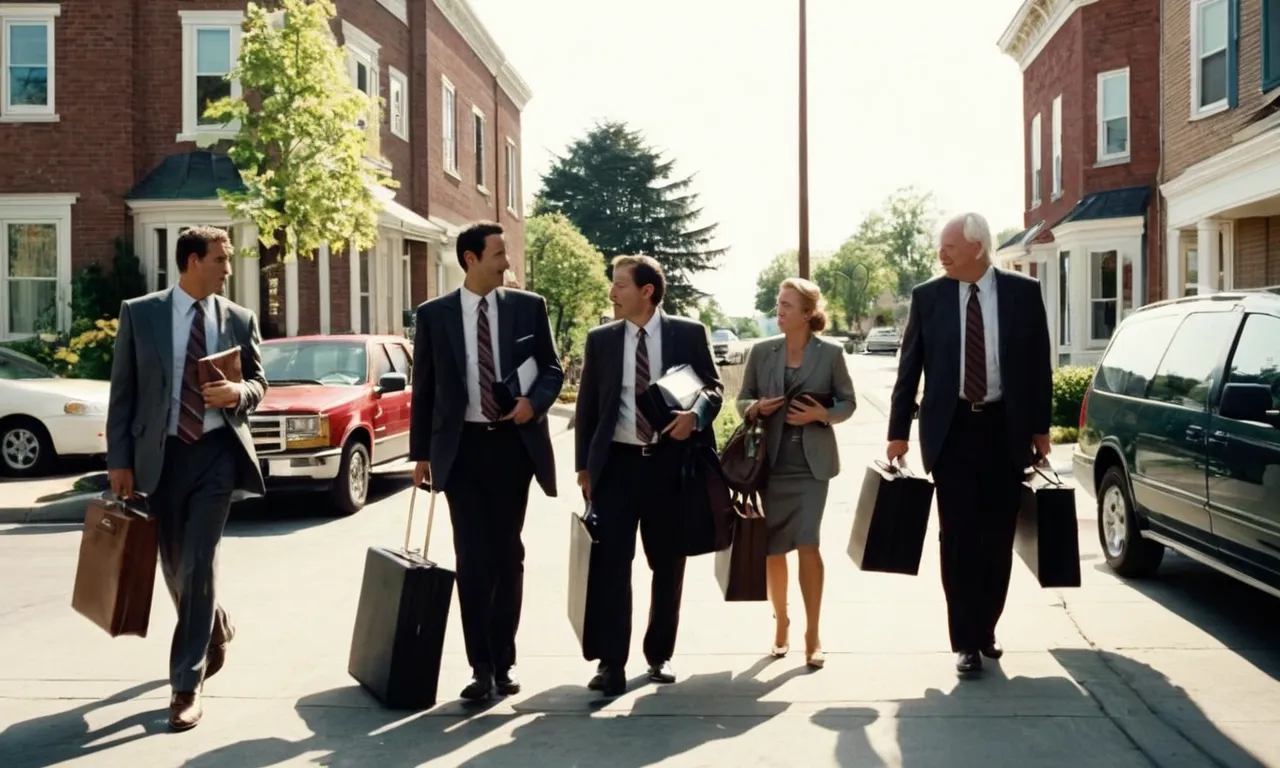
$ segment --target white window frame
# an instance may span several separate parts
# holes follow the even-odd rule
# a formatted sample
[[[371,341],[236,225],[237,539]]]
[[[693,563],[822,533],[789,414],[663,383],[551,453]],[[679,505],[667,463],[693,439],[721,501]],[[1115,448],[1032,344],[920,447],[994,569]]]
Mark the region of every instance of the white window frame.
[[[487,119],[483,111],[478,107],[473,105],[471,126],[475,155],[475,169],[477,176],[476,180],[477,188],[482,194],[489,195],[490,191],[486,184],[488,178],[487,171],[488,154],[487,149]],[[477,121],[479,121],[479,133],[477,134]]]
[[[1132,124],[1132,103],[1130,69],[1125,68],[1099,73],[1097,79],[1097,161],[1103,164],[1121,163],[1129,160],[1131,156]],[[1106,150],[1106,125],[1108,120],[1117,119],[1120,115],[1108,117],[1105,113],[1105,90],[1107,82],[1124,79],[1126,96],[1124,118],[1126,122],[1125,147],[1123,152],[1108,154]]]
[[[442,123],[442,146],[443,168],[446,173],[460,180],[462,177],[459,170],[459,153],[457,129],[458,124],[457,103],[457,93],[455,87],[448,78],[442,75],[442,103],[441,107]]]
[[[506,180],[506,206],[509,213],[516,217],[522,216],[519,195],[519,157],[517,145],[512,138],[507,137],[505,148]]]
[[[42,224],[56,226],[57,247],[55,281],[56,285],[56,330],[65,331],[71,327],[71,298],[72,266],[71,261],[72,245],[71,208],[79,196],[74,194],[47,194],[13,195],[0,194],[0,340],[13,340],[31,337],[29,333],[13,333],[9,327],[10,313],[8,283],[8,224]]]
[[[55,89],[56,79],[55,19],[61,16],[61,4],[9,3],[0,3],[0,85],[0,122],[56,122],[60,119],[56,109]],[[13,24],[45,26],[47,39],[47,104],[42,106],[20,105],[11,105],[9,89],[9,29]]]
[[[1029,141],[1031,157],[1031,168],[1030,181],[1031,185],[1030,208],[1035,209],[1040,205],[1041,201],[1042,171],[1041,114],[1037,113],[1031,120]]]
[[[1052,101],[1051,118],[1052,134],[1051,138],[1052,158],[1052,186],[1051,199],[1056,200],[1063,194],[1063,161],[1062,154],[1063,150],[1062,141],[1062,95],[1060,94]]]
[[[388,66],[388,104],[390,129],[392,134],[404,140],[409,142],[409,96],[408,79],[406,75],[395,68]],[[397,95],[400,103],[400,113],[398,117],[396,111]]]
[[[1226,19],[1227,36],[1223,48],[1210,54],[1223,52],[1229,66],[1231,61],[1230,50],[1230,16],[1231,0],[1193,0],[1190,4],[1191,24],[1190,45],[1190,77],[1191,87],[1190,112],[1193,119],[1206,117],[1226,111],[1230,106],[1230,79],[1233,73],[1226,71],[1227,81],[1223,98],[1203,107],[1199,107],[1201,88],[1200,76],[1202,57],[1199,52],[1200,32],[1200,14],[1202,7],[1216,3],[1221,3]]]
[[[182,26],[182,129],[175,139],[180,142],[195,142],[199,145],[211,144],[221,139],[234,137],[239,129],[239,121],[233,121],[226,125],[200,125],[196,101],[197,32],[201,29],[221,29],[230,31],[230,59],[233,69],[237,61],[240,51],[244,13],[240,11],[201,11],[181,10],[179,14]],[[241,84],[234,79],[231,84],[231,96],[234,100],[242,95]]]

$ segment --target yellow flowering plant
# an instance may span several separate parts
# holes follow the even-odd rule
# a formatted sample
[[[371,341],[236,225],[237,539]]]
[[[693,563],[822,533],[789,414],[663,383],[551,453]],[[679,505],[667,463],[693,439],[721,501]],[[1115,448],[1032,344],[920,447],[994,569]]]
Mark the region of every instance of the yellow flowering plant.
[[[118,325],[118,319],[98,319],[86,328],[79,322],[67,344],[56,349],[53,356],[62,374],[72,378],[109,379]]]

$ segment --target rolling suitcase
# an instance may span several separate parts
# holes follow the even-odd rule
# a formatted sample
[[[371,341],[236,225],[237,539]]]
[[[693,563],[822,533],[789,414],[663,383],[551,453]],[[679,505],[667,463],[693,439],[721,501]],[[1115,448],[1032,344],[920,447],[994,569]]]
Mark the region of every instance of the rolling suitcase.
[[[417,489],[412,491],[404,545],[400,550],[372,546],[368,549],[349,658],[348,673],[385,706],[392,709],[426,709],[435,706],[444,639],[455,581],[455,573],[440,567],[427,558],[434,518],[436,493],[431,491],[425,540],[421,552],[409,549]]]

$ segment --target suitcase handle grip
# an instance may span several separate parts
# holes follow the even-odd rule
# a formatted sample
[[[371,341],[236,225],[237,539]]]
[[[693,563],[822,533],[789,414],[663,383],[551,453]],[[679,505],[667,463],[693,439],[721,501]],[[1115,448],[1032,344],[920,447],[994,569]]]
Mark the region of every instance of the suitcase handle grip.
[[[875,465],[891,475],[899,474],[909,477],[914,477],[914,473],[905,462],[900,463],[886,462],[878,459],[874,461]]]
[[[428,487],[430,497],[427,526],[421,555],[424,560],[428,559],[428,554],[431,538],[435,512],[436,492],[434,488]],[[416,495],[419,489],[417,485],[414,485],[411,494],[408,519],[406,527],[403,550],[404,554],[411,554],[410,543],[416,499]]]
[[[144,519],[150,519],[152,516],[147,505],[146,497],[139,497],[135,499],[125,499],[116,497],[112,492],[106,491],[101,494],[99,498],[102,504],[109,509],[131,514]]]
[[[1051,484],[1057,486],[1063,486],[1065,485],[1057,471],[1050,466],[1048,469],[1053,474],[1053,478],[1050,478],[1043,470],[1040,466],[1033,465],[1029,469]]]

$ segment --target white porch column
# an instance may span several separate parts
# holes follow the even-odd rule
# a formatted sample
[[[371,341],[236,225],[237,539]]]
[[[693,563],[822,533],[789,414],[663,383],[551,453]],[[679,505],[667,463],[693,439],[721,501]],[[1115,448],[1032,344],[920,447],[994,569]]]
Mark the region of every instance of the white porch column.
[[[317,263],[319,282],[318,294],[319,308],[319,329],[321,334],[328,336],[331,332],[330,291],[330,250],[328,244],[323,244],[318,248]]]
[[[234,227],[234,244],[237,255],[234,278],[237,282],[239,303],[256,314],[260,314],[259,280],[261,269],[260,261],[258,257],[258,231],[255,224],[245,223]]]
[[[170,224],[167,228],[167,253],[158,254],[158,259],[165,259],[167,281],[167,285],[157,285],[157,289],[163,289],[177,284],[179,277],[175,255],[177,242],[181,234],[181,226]]]
[[[300,312],[299,269],[298,256],[285,262],[286,319],[285,317],[286,336],[293,337],[298,335]]]
[[[1166,233],[1165,245],[1166,271],[1166,292],[1165,299],[1169,299],[1181,297],[1183,293],[1183,282],[1181,266],[1181,231],[1176,228],[1168,228]]]
[[[1132,265],[1132,310],[1135,311],[1146,303],[1146,282],[1144,263],[1146,254],[1143,249],[1141,239],[1134,243],[1130,258]],[[1123,298],[1123,291],[1119,295]],[[1117,322],[1124,318],[1120,317]]]
[[[358,334],[368,332],[362,326],[360,297],[361,299],[361,284],[360,253],[352,246],[348,244],[349,280],[349,322],[351,331]]]
[[[1197,222],[1198,264],[1198,284],[1197,289],[1198,295],[1209,295],[1217,292],[1217,277],[1219,260],[1219,227],[1218,222],[1210,218],[1206,218]]]

